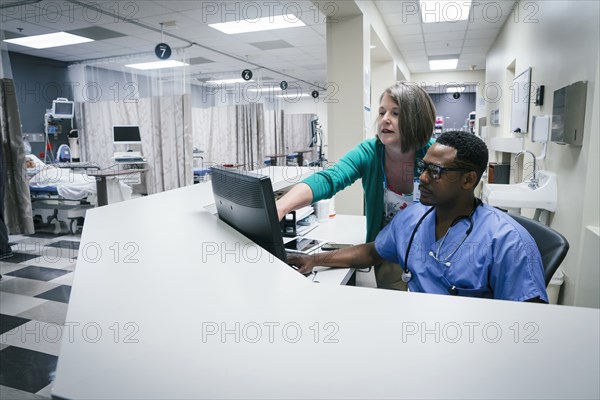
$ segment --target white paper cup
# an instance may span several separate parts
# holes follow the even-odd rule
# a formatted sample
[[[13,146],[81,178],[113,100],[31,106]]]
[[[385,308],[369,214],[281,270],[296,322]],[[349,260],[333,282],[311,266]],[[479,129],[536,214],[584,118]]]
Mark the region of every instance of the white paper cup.
[[[319,222],[325,222],[329,220],[330,207],[330,203],[329,200],[322,200],[314,204],[315,212],[316,215]]]

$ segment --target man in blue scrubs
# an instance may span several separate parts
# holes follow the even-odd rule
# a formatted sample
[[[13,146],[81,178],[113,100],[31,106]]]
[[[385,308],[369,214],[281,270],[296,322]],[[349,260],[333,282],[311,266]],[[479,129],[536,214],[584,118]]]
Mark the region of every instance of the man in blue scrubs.
[[[376,265],[384,259],[401,265],[404,270],[403,279],[408,281],[409,291],[522,301],[548,302],[544,280],[544,273],[540,254],[534,240],[524,228],[505,213],[482,203],[474,195],[474,190],[487,166],[488,152],[485,142],[469,132],[450,131],[440,136],[422,160],[417,160],[417,168],[420,173],[420,204],[414,205],[398,215],[378,235],[374,242],[328,253],[302,257],[290,256],[287,262],[297,266],[300,273],[309,273],[315,265],[339,267]]]

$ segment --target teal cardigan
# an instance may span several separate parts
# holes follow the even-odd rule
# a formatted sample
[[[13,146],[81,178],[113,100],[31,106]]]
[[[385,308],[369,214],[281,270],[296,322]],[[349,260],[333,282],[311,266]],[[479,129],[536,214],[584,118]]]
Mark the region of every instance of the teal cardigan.
[[[331,198],[337,193],[361,178],[363,187],[366,210],[366,242],[374,241],[382,226],[383,218],[383,206],[384,198],[382,164],[382,144],[376,137],[364,141],[344,155],[336,164],[323,171],[318,172],[303,180],[311,189],[313,194],[313,202]],[[416,158],[423,158],[431,145],[436,141],[432,138],[426,146],[416,151]],[[418,175],[415,169],[414,176],[418,179]]]

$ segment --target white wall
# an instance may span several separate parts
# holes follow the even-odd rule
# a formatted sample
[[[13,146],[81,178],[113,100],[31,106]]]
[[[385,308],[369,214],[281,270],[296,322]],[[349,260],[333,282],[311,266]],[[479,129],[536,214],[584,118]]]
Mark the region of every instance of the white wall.
[[[599,266],[582,265],[582,237],[584,225],[599,225],[598,175],[598,122],[592,130],[592,121],[597,121],[600,105],[594,102],[595,94],[598,89],[599,3],[595,1],[526,1],[528,14],[511,15],[499,36],[488,54],[486,66],[486,84],[495,83],[504,90],[497,102],[487,104],[488,116],[491,109],[500,107],[502,115],[508,113],[505,96],[510,96],[508,66],[515,62],[514,69],[517,74],[528,67],[532,67],[532,83],[545,86],[546,92],[543,106],[530,105],[530,125],[532,115],[550,115],[552,111],[554,90],[580,80],[588,80],[588,88],[583,147],[563,146],[552,143],[548,144],[548,153],[545,161],[541,162],[540,168],[558,173],[558,208],[551,221],[551,226],[563,234],[570,243],[570,250],[561,268],[566,276],[560,300],[562,304],[574,305],[578,287],[579,274],[590,275],[585,269]],[[488,127],[489,136],[509,136],[510,126],[503,122],[500,127]],[[528,133],[524,147],[540,155],[541,146],[530,142]],[[599,283],[595,281],[594,286],[597,293]],[[524,2],[518,8],[524,11]]]
[[[378,115],[379,99],[382,93],[395,82],[395,66],[392,60],[385,62],[372,62],[371,65],[371,118],[370,122],[371,132],[366,136],[371,137],[376,133],[376,128],[375,126]]]

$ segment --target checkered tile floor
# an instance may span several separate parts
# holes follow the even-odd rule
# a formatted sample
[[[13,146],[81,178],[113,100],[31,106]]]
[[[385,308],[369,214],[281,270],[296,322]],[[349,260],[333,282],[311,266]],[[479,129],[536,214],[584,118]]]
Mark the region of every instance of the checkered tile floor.
[[[28,236],[20,235],[10,236],[11,247],[15,255],[10,258],[0,261],[0,273],[3,277],[0,281],[0,399],[41,399],[51,397],[51,390],[57,364],[61,340],[60,335],[63,331],[79,245],[80,235],[55,235],[51,233],[40,232]]]

